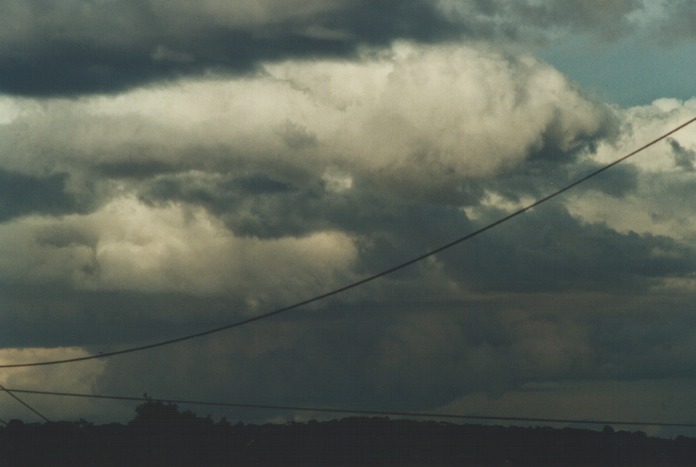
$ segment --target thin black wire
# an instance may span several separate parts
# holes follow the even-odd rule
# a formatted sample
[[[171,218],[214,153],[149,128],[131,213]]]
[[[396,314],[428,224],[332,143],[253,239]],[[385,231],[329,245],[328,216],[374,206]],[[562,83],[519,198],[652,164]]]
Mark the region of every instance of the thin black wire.
[[[174,399],[162,399],[158,398],[104,395],[34,390],[24,389],[6,389],[2,390],[37,395],[127,401],[134,401],[138,402],[153,400],[165,403],[177,404],[254,409],[300,411],[324,413],[359,415],[386,416],[444,419],[531,422],[606,425],[621,425],[671,427],[696,428],[696,423],[687,423],[644,421],[607,420],[579,419],[549,418],[505,416],[475,415],[398,411],[370,410],[298,406],[237,403]]]
[[[385,270],[347,285],[313,297],[279,309],[226,325],[196,333],[154,343],[108,352],[73,358],[48,361],[7,364],[0,365],[0,368],[13,368],[73,363],[96,359],[104,358],[166,346],[205,336],[259,321],[333,296],[375,280],[405,268],[481,234],[550,200],[633,156],[682,129],[695,121],[695,117],[680,125],[630,153],[600,168],[554,192],[530,204],[479,229],[421,255]]]
[[[0,384],[0,390],[5,392],[21,404],[37,415],[41,418],[46,422],[50,422],[50,420],[42,414],[20,398],[13,393],[15,391],[9,390]]]

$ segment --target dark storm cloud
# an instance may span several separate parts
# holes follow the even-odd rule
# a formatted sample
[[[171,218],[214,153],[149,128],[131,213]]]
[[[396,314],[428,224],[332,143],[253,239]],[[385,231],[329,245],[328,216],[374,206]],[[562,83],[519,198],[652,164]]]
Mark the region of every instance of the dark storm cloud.
[[[592,337],[592,346],[601,349],[599,371],[602,377],[609,378],[635,379],[689,377],[696,376],[696,362],[691,356],[696,348],[696,341],[691,330],[694,323],[693,314],[686,303],[691,295],[677,293],[670,297],[666,294],[660,296],[659,301],[652,298],[645,298],[641,301],[632,298],[630,308],[624,311],[631,312],[632,318],[628,323],[623,312],[600,318],[604,325],[596,327]],[[639,356],[631,352],[631,349],[644,349]],[[654,307],[660,309],[659,313],[655,312]]]
[[[223,300],[197,297],[186,294],[157,294],[121,291],[67,291],[63,284],[43,284],[38,294],[36,288],[16,284],[11,287],[4,285],[0,288],[0,297],[5,307],[0,334],[4,347],[69,347],[74,345],[85,346],[95,353],[153,340],[162,340],[188,333],[195,329],[201,330],[224,325],[241,316],[244,304],[231,299]],[[43,318],[38,322],[30,317],[39,313]],[[65,325],[69,321],[76,325]]]
[[[588,97],[547,64],[485,46],[401,43],[361,52],[351,60],[308,60],[265,63],[265,74],[227,79],[184,80],[116,95],[68,99],[2,101],[0,193],[16,207],[0,224],[0,360],[16,362],[111,350],[204,331],[292,304],[386,269],[471,232],[584,175],[689,110],[687,105],[664,103],[635,112],[612,109]],[[695,369],[696,344],[691,334],[695,263],[691,215],[692,171],[674,169],[666,144],[646,166],[623,164],[569,193],[417,265],[325,301],[237,329],[169,347],[76,366],[2,373],[18,386],[77,385],[74,390],[249,402],[410,409],[439,408],[481,394],[495,401],[535,384],[684,376]],[[433,42],[453,35],[452,25],[473,37],[520,32],[511,26],[512,6],[498,2],[460,2],[476,14],[466,19],[445,8],[446,2],[327,2],[258,0],[240,20],[227,2],[172,2],[90,3],[94,9],[73,10],[76,28],[59,36],[56,51],[84,38],[99,50],[138,55],[153,62],[126,80],[118,67],[103,66],[105,90],[212,69],[244,74],[262,59],[351,55],[361,44],[380,45],[402,35]],[[533,24],[550,24],[553,11],[583,9],[590,3],[553,2],[526,12]],[[103,7],[135,12],[133,21],[102,18],[104,36],[87,27]],[[247,37],[247,52],[226,52],[224,39]],[[45,91],[62,94],[100,85],[76,79],[80,86]],[[690,154],[690,141],[672,141],[672,154]],[[591,28],[590,20],[580,14],[575,28]],[[632,4],[626,1],[611,14],[624,15]],[[55,6],[46,21],[61,17],[63,7]],[[275,42],[297,36],[303,40],[276,47]],[[526,412],[520,403],[510,413]]]
[[[227,281],[259,281],[255,287],[265,288],[263,263],[254,258],[236,259],[256,244],[282,251],[279,241],[327,244],[330,257],[353,273],[374,273],[466,233],[483,224],[466,215],[493,192],[508,201],[550,192],[549,181],[561,186],[575,177],[599,143],[617,132],[616,114],[585,96],[550,67],[530,59],[459,47],[420,48],[408,45],[373,63],[369,57],[355,70],[347,100],[353,105],[336,110],[332,93],[324,93],[327,78],[343,77],[342,63],[287,65],[289,79],[269,79],[208,82],[73,103],[52,102],[41,112],[22,114],[4,128],[6,146],[22,151],[7,163],[32,173],[71,170],[72,191],[99,202],[89,215],[45,220],[46,226],[36,227],[31,219],[3,231],[8,247],[5,281],[58,281],[77,292],[94,289],[215,294],[224,293]],[[561,209],[509,237],[501,236],[479,244],[459,269],[444,257],[448,275],[478,290],[519,290],[527,284],[534,290],[566,290],[572,287],[575,260],[580,288],[602,287],[604,276],[617,269],[617,286],[644,285],[646,278],[684,272],[684,264],[631,254],[643,240],[647,248],[682,253],[674,244],[648,236],[638,238],[580,222]],[[619,196],[636,187],[631,169],[621,168],[613,172],[612,195]],[[52,222],[96,239],[90,242],[59,240],[46,234]],[[296,256],[321,263],[321,254],[311,249],[298,251]],[[535,236],[535,227],[558,224],[566,226],[546,235]],[[374,84],[373,67],[381,73],[388,64],[391,78]],[[593,280],[591,258],[597,254],[606,260]],[[494,219],[505,214],[491,205],[479,214]],[[507,256],[510,266],[496,275],[497,261]],[[532,245],[515,248],[516,238],[532,237]],[[497,258],[488,270],[476,271],[486,258]],[[417,290],[436,290],[437,276]],[[607,246],[593,249],[593,241],[607,240]],[[428,270],[418,270],[403,280],[409,281]],[[545,284],[542,271],[551,271],[552,279]],[[558,274],[551,258],[562,258]],[[84,180],[95,189],[78,190]],[[247,267],[256,268],[258,276],[250,275]]]
[[[6,30],[0,37],[0,91],[12,94],[35,95],[67,95],[85,93],[115,92],[150,82],[208,73],[226,73],[241,74],[255,72],[260,61],[286,58],[351,56],[360,45],[383,45],[396,38],[410,38],[429,41],[452,36],[459,28],[449,23],[427,2],[368,1],[350,0],[335,2],[281,2],[267,1],[244,5],[220,2],[205,2],[198,10],[183,2],[76,0],[51,4],[32,0],[7,2],[3,7],[5,14],[1,23]]]
[[[486,187],[494,191],[513,203],[520,203],[524,195],[536,198],[540,198],[550,194],[562,187],[590,174],[603,166],[586,158],[587,146],[578,153],[584,153],[584,157],[576,158],[575,150],[567,155],[561,151],[554,151],[552,160],[540,157],[535,153],[531,153],[531,159],[521,168],[486,182]],[[579,186],[576,190],[583,193],[596,191],[620,198],[631,193],[637,188],[640,176],[640,172],[636,167],[627,165],[619,165],[593,179],[588,183]]]
[[[433,232],[443,232],[446,225],[453,230],[468,225],[456,206],[455,201],[474,204],[482,194],[482,187],[476,182],[469,183],[456,194],[449,194],[453,205],[430,203],[421,204],[391,196],[385,199],[381,187],[374,185],[378,180],[353,179],[351,189],[341,193],[335,193],[328,190],[325,181],[306,173],[299,186],[283,179],[281,174],[261,172],[260,166],[256,172],[247,175],[207,176],[200,174],[195,175],[161,176],[142,186],[142,199],[152,203],[183,202],[203,206],[222,220],[237,235],[265,238],[275,238],[291,235],[306,235],[314,231],[326,229],[337,229],[354,234],[365,233],[367,225],[373,233],[407,229],[414,218],[430,224]]]
[[[0,223],[15,217],[28,214],[58,214],[79,211],[81,207],[74,198],[65,192],[65,185],[68,174],[57,174],[42,178],[29,176],[0,169]]]
[[[150,82],[172,80],[186,76],[200,76],[207,72],[243,74],[255,71],[259,60],[272,60],[276,58],[321,55],[345,55],[353,49],[341,41],[285,36],[279,39],[255,38],[252,33],[241,31],[205,31],[205,39],[198,38],[184,41],[177,53],[196,56],[191,62],[169,61],[152,57],[153,50],[157,50],[155,43],[143,43],[112,46],[64,42],[60,39],[53,39],[30,56],[0,58],[0,91],[11,94],[43,96],[117,92]]]
[[[134,179],[148,179],[157,175],[161,175],[180,170],[180,168],[162,161],[151,160],[140,161],[136,160],[119,161],[98,163],[92,168],[92,172],[101,177],[119,179],[119,178]]]
[[[444,256],[443,261],[454,276],[459,276],[466,283],[479,290],[509,290],[547,292],[566,290],[604,290],[641,292],[655,279],[667,276],[682,276],[696,270],[692,250],[671,239],[633,233],[620,233],[601,224],[587,224],[569,215],[563,207],[549,203],[507,223],[505,228],[492,230],[489,235],[474,239],[470,243]]]
[[[696,269],[691,249],[670,238],[646,234],[620,233],[602,224],[586,223],[570,215],[562,205],[550,204],[532,211],[496,230],[443,254],[441,260],[450,276],[478,291],[518,291],[553,292],[573,290],[619,290],[637,292],[647,287],[656,279],[668,276],[682,276]],[[207,191],[186,190],[187,183],[170,186],[159,202],[174,200],[203,205],[221,219],[236,235],[264,238],[278,238],[288,235],[304,235],[321,229],[337,229],[361,237],[361,256],[354,270],[364,274],[377,272],[467,233],[506,215],[505,211],[490,207],[478,221],[472,222],[459,207],[383,197],[380,192],[372,192],[358,181],[350,192],[344,194],[326,193],[318,184],[305,190],[285,189],[288,185],[256,174],[254,178],[262,180],[275,189],[251,192],[242,189],[247,179],[225,181],[219,185],[207,184]],[[477,197],[469,197],[468,202],[475,205],[485,198],[485,189],[503,193],[508,190],[514,203],[524,194],[544,195],[570,181],[567,173],[506,177],[476,184]],[[637,189],[638,172],[629,166],[606,173],[606,180],[581,188],[588,191],[596,190],[619,198]],[[549,187],[547,176],[555,182]],[[146,198],[158,193],[155,188]]]
[[[690,150],[680,145],[679,142],[673,139],[669,139],[668,141],[672,149],[674,159],[674,163],[676,167],[683,169],[687,171],[694,171],[695,167],[696,159],[696,151]]]
[[[238,235],[265,238],[277,238],[289,235],[304,235],[328,225],[326,221],[317,222],[315,218],[320,215],[325,219],[327,212],[315,210],[316,216],[306,216],[310,210],[308,205],[322,196],[319,183],[301,190],[290,182],[275,178],[273,174],[256,171],[246,175],[235,175],[213,176],[202,174],[183,174],[159,177],[143,187],[141,196],[145,201],[158,204],[176,201],[203,206],[224,221],[230,230]]]
[[[587,186],[582,187],[581,191],[585,191],[596,190],[617,198],[623,197],[635,191],[638,187],[640,176],[640,170],[632,166],[615,167],[612,171],[592,180]],[[581,171],[576,169],[577,178],[582,175],[589,173],[600,168],[597,164],[587,168],[583,167]]]
[[[181,1],[77,0],[49,3],[38,0],[12,0],[3,4],[3,17],[0,21],[0,93],[41,96],[116,92],[149,83],[210,74],[246,74],[258,71],[260,62],[294,58],[333,57],[353,57],[360,46],[384,46],[397,39],[431,42],[452,40],[457,38],[518,40],[529,35],[543,36],[546,28],[565,28],[594,32],[612,38],[629,28],[626,16],[642,7],[638,0],[625,0],[610,3],[591,1],[516,2],[442,1],[349,0],[329,1],[295,0],[288,2],[272,0],[244,4],[207,1],[194,7]]]
[[[696,39],[696,28],[693,26],[696,21],[696,5],[691,0],[674,0],[676,1],[666,2],[664,6],[666,11],[665,17],[660,24],[661,28],[661,36],[664,42],[668,43],[673,41],[690,40]]]
[[[530,383],[600,379],[610,381],[684,377],[696,373],[695,342],[688,330],[694,323],[693,314],[683,307],[671,308],[658,315],[650,309],[656,305],[629,295],[569,295],[541,294],[517,296],[495,302],[471,301],[420,304],[411,301],[328,307],[237,332],[216,336],[208,342],[192,342],[168,351],[182,358],[165,358],[164,353],[134,355],[130,360],[110,360],[109,367],[97,383],[103,392],[127,393],[156,387],[160,398],[176,393],[196,398],[345,407],[378,407],[398,410],[442,407],[459,397],[478,392],[497,399]],[[138,389],[133,389],[133,383],[118,376],[128,372],[136,375]],[[188,356],[205,354],[210,357],[203,366]],[[584,412],[594,410],[590,400]],[[214,383],[225,380],[224,388]],[[193,388],[189,381],[199,382]]]
[[[231,294],[240,300],[248,299],[245,313],[262,303],[276,305],[327,287],[329,271],[337,272],[336,281],[345,282],[351,274],[374,272],[459,235],[471,226],[461,207],[477,205],[497,172],[509,173],[529,156],[536,161],[571,160],[595,138],[602,139],[611,113],[599,104],[588,100],[553,69],[530,58],[518,59],[487,50],[447,46],[425,47],[403,44],[381,57],[366,56],[351,69],[355,79],[344,89],[336,82],[337,95],[325,85],[343,78],[347,64],[338,62],[285,64],[274,71],[280,76],[228,81],[205,81],[72,101],[54,100],[11,114],[3,129],[4,165],[33,174],[70,172],[65,190],[91,206],[92,211],[37,219],[28,215],[14,223],[0,225],[3,247],[1,272],[6,283],[60,284],[74,291],[119,289],[154,293]],[[56,228],[77,232],[92,242],[55,240],[47,233]],[[490,112],[506,124],[491,126],[480,118],[481,112]],[[268,291],[268,264],[278,263],[271,270],[280,284]],[[457,106],[452,106],[451,89],[457,89]],[[291,269],[295,285],[284,284]],[[304,276],[295,271],[304,265],[309,268]],[[353,105],[336,107],[344,98]],[[417,290],[435,285],[435,278]],[[445,63],[447,73],[435,72]],[[543,157],[534,157],[540,151],[550,152]]]

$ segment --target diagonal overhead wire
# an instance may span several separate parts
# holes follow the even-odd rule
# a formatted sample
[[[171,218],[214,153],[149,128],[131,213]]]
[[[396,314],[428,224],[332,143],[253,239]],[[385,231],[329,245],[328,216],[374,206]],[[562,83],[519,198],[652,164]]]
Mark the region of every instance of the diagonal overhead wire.
[[[15,391],[9,390],[0,384],[0,390],[4,391],[10,396],[41,418],[46,422],[51,421],[41,413],[34,408],[23,400],[14,394]],[[7,425],[4,421],[1,422]]]
[[[661,141],[696,121],[694,117],[633,151],[597,169],[552,193],[535,201],[528,205],[485,226],[418,256],[375,274],[349,284],[288,306],[222,326],[183,336],[139,346],[85,356],[65,359],[8,364],[1,364],[0,368],[12,368],[66,364],[110,357],[162,347],[198,338],[263,320],[342,293],[398,271],[444,251],[481,234],[522,214],[554,198],[600,174]]]
[[[165,399],[155,398],[154,400],[165,403],[250,409],[271,410],[283,410],[352,415],[390,416],[439,419],[504,421],[579,424],[648,426],[696,428],[696,423],[689,423],[654,421],[640,421],[584,419],[505,416],[479,415],[427,412],[369,410],[357,409],[259,404],[255,404],[174,399]],[[147,397],[120,396],[33,390],[25,389],[6,389],[2,390],[20,393],[48,396],[143,402],[153,400]]]

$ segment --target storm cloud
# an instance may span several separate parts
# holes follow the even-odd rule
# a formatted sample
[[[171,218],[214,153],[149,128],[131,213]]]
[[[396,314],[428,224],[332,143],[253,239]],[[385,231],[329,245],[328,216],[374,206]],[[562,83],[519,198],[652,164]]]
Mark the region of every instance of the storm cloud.
[[[166,2],[157,0],[140,2],[71,0],[50,5],[40,1],[12,1],[3,5],[2,36],[0,54],[0,90],[10,93],[33,95],[64,95],[117,91],[154,81],[170,80],[189,75],[200,76],[210,73],[246,74],[255,72],[262,61],[288,57],[341,56],[351,55],[363,44],[386,44],[397,37],[413,37],[423,39],[446,37],[453,28],[425,2],[366,1],[362,0],[318,1],[287,1],[267,0],[234,4],[212,0],[193,4],[183,1]]]
[[[245,2],[73,1],[48,5],[38,1],[6,1],[0,25],[0,179],[0,360],[3,364],[87,355],[200,332],[298,302],[379,272],[496,221],[629,152],[694,116],[696,99],[663,98],[646,105],[623,107],[606,103],[533,53],[533,47],[565,34],[586,35],[601,44],[620,40],[648,22],[655,31],[672,16],[659,15],[644,2],[532,2],[259,1]],[[639,419],[696,417],[691,407],[678,407],[675,387],[691,391],[696,367],[691,307],[696,291],[696,223],[693,213],[696,137],[685,130],[569,192],[456,247],[372,283],[272,319],[166,348],[67,367],[3,369],[0,382],[10,387],[277,404],[411,410],[452,410],[513,416],[603,418]],[[49,416],[126,420],[132,407],[118,403],[47,404],[45,399],[29,399]],[[301,417],[298,413],[217,412],[213,415],[258,420]],[[9,401],[2,401],[3,420],[21,412]],[[643,409],[648,400],[664,409]]]
[[[373,0],[267,0],[237,3],[209,0],[193,3],[183,1],[71,0],[47,4],[39,0],[12,0],[4,2],[0,30],[0,93],[40,96],[72,96],[87,93],[115,93],[134,87],[190,77],[217,75],[247,75],[259,73],[264,62],[288,59],[353,58],[362,48],[387,46],[394,40],[405,39],[428,43],[463,40],[489,40],[499,42],[535,42],[552,40],[554,35],[563,31],[595,34],[603,40],[613,40],[644,26],[643,17],[655,14],[647,1],[625,0],[607,4],[590,0],[576,1],[555,0],[541,3],[534,1],[513,2],[463,0],[415,1]],[[690,35],[687,18],[693,13],[686,2],[671,4],[661,15],[665,27]]]

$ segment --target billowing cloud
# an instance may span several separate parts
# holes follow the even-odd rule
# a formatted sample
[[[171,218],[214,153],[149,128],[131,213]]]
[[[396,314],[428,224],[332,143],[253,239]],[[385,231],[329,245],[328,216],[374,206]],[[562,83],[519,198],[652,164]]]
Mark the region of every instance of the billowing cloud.
[[[34,2],[9,2],[0,38],[0,85],[8,92],[35,96],[0,98],[0,333],[3,362],[85,355],[192,334],[300,301],[394,266],[501,218],[628,152],[692,117],[695,100],[662,99],[642,107],[621,108],[601,103],[547,63],[498,40],[553,38],[564,30],[593,35],[600,41],[617,40],[606,28],[624,33],[656,13],[637,1],[616,2],[600,11],[597,2],[466,2],[264,1],[235,6],[225,2],[152,2],[71,1],[50,7]],[[238,329],[168,347],[75,366],[1,372],[1,383],[55,389],[265,403],[419,410],[453,409],[522,415],[549,392],[559,409],[547,416],[574,417],[584,405],[593,418],[619,396],[605,386],[616,380],[638,392],[615,415],[628,417],[630,408],[671,392],[662,386],[691,375],[696,367],[691,313],[696,273],[694,225],[692,211],[696,139],[685,131],[544,205],[423,262],[320,303]],[[50,414],[63,417],[70,409],[104,419],[131,415],[122,408],[68,403]],[[493,42],[461,42],[462,36]]]
[[[3,225],[0,231],[3,244],[0,265],[4,282],[63,283],[79,290],[116,290],[154,292],[178,292],[207,295],[233,295],[256,303],[264,297],[280,296],[287,301],[317,293],[316,284],[329,282],[332,274],[349,269],[356,253],[350,237],[336,232],[318,232],[304,238],[290,238],[264,241],[251,238],[236,238],[221,225],[200,210],[171,206],[167,208],[150,208],[131,198],[115,199],[95,213],[84,216],[76,215],[56,219],[31,217]]]
[[[293,197],[318,197],[311,193],[341,191],[344,196],[354,188],[377,192],[414,191],[424,197],[459,196],[460,201],[471,195],[465,181],[512,169],[529,157],[558,157],[586,147],[594,139],[615,131],[612,111],[590,100],[552,68],[529,57],[513,58],[492,50],[457,47],[422,48],[403,43],[376,57],[367,54],[362,61],[286,62],[267,67],[266,76],[228,81],[208,80],[137,91],[112,98],[101,97],[74,102],[55,101],[32,111],[30,107],[3,127],[4,168],[28,176],[71,174],[64,182],[64,195],[89,205],[119,190],[135,189],[154,200],[174,199],[203,203],[215,211],[240,209],[240,195],[248,203],[267,199],[280,190]],[[263,211],[275,205],[264,201],[263,206],[248,206]],[[349,86],[340,86],[346,76],[352,76]],[[286,207],[268,218],[288,212]],[[258,197],[245,196],[255,189]]]
[[[601,221],[616,231],[658,234],[692,242],[694,225],[690,204],[694,175],[689,169],[690,155],[696,146],[696,140],[691,132],[685,131],[676,135],[665,144],[649,149],[626,162],[626,167],[632,167],[636,174],[633,188],[622,196],[613,196],[608,193],[585,193],[571,199],[569,206],[574,215],[591,222]],[[660,135],[693,116],[696,105],[696,100],[692,99],[684,102],[672,99],[664,99],[647,106],[634,107],[625,112],[623,129],[618,140],[610,144],[600,144],[595,158],[598,162],[605,163],[616,157],[617,151],[626,153],[646,139],[643,135]],[[616,183],[613,174],[606,174],[608,183]]]

